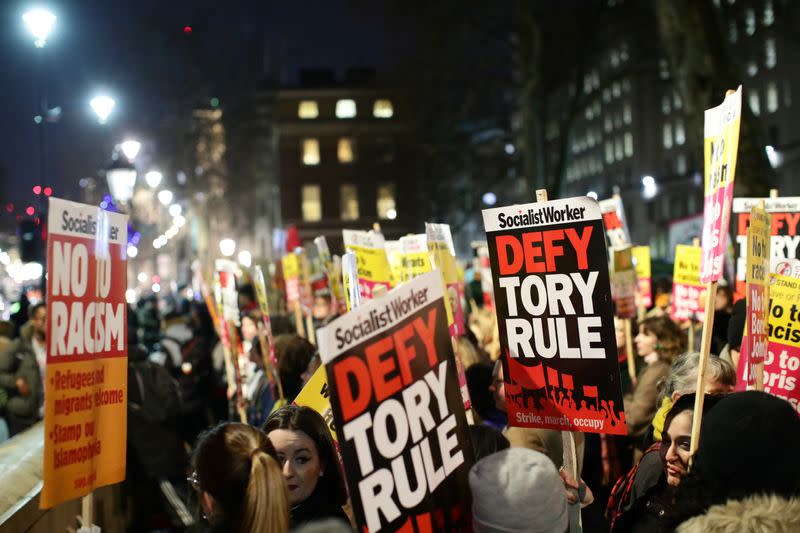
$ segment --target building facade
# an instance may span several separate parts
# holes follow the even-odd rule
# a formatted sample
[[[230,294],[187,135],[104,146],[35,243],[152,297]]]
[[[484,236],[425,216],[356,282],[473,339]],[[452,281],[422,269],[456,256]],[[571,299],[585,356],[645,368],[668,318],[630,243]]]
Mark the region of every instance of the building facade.
[[[409,123],[404,117],[406,103],[401,92],[376,86],[366,80],[350,77],[337,83],[331,73],[316,71],[312,75],[300,76],[301,83],[296,87],[280,89],[276,95],[275,107],[278,132],[278,152],[280,171],[280,203],[284,226],[295,224],[303,241],[324,235],[333,251],[342,252],[342,229],[369,229],[378,222],[387,238],[396,238],[407,233],[420,231],[423,220],[419,216],[421,202],[416,198],[413,137]]]

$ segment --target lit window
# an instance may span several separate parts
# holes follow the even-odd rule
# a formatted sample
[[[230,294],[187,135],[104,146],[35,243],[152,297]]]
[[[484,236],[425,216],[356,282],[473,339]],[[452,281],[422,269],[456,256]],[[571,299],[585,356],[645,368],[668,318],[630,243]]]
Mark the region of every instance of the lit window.
[[[680,154],[676,159],[676,171],[678,175],[685,175],[687,171],[687,160],[685,154]]]
[[[747,74],[751,77],[753,77],[757,75],[758,71],[758,67],[756,62],[755,61],[751,61],[749,62],[748,63],[747,70]]]
[[[341,99],[336,102],[335,113],[336,117],[341,119],[354,118],[356,115],[356,104],[354,100],[350,99]]]
[[[775,21],[773,5],[772,4],[772,0],[766,0],[764,5],[763,20],[763,24],[766,26],[771,26]]]
[[[302,161],[304,165],[314,166],[320,164],[320,151],[318,139],[312,138],[310,139],[304,139],[302,142]]]
[[[397,215],[395,197],[395,188],[394,184],[380,184],[377,189],[377,214],[380,219],[395,219]]]
[[[779,106],[777,86],[774,82],[770,82],[767,87],[767,92],[766,105],[767,111],[771,113],[777,111]]]
[[[738,31],[735,19],[729,22],[729,27],[728,36],[730,43],[736,43],[738,39]]]
[[[621,62],[625,62],[629,59],[629,55],[628,50],[627,43],[622,43],[621,47],[620,48],[620,58]]]
[[[322,216],[321,201],[321,191],[319,185],[302,185],[302,203],[301,207],[302,211],[302,217],[304,221],[312,222],[321,220]]]
[[[311,100],[309,101],[301,101],[298,106],[298,117],[301,119],[313,119],[317,118],[319,114],[318,105],[316,101]]]
[[[753,89],[749,92],[749,98],[748,96],[749,103],[751,110],[756,116],[760,115],[760,101],[759,96],[757,90]]]
[[[621,86],[619,82],[614,82],[612,85],[612,93],[615,98],[619,97],[621,94]]]
[[[589,120],[593,119],[593,108],[590,106],[585,109],[585,117],[588,121]]]
[[[659,73],[660,79],[665,80],[669,79],[669,65],[666,59],[661,59],[659,62]]]
[[[612,164],[614,161],[614,155],[613,144],[610,140],[605,142],[605,160],[607,164]]]
[[[391,118],[393,115],[393,106],[391,100],[385,99],[379,99],[374,102],[373,111],[373,116],[376,118]]]
[[[616,49],[612,49],[610,53],[610,62],[611,66],[615,68],[619,66],[620,60],[619,53]]]
[[[623,107],[623,122],[626,124],[631,124],[632,120],[632,114],[631,107],[630,103],[626,102]]]
[[[351,184],[342,184],[340,187],[340,212],[342,220],[357,220],[359,217],[358,191],[356,186]]]
[[[769,38],[765,40],[765,66],[770,69],[774,67],[777,63],[776,44],[774,38]]]
[[[686,139],[685,136],[684,124],[682,119],[677,119],[675,125],[675,141],[676,145],[683,145]]]
[[[673,93],[673,98],[674,108],[677,110],[681,110],[683,105],[682,98],[678,92],[677,91]]]
[[[754,35],[756,28],[756,19],[755,14],[753,9],[747,9],[745,15],[745,30],[748,35]]]
[[[612,131],[613,127],[613,121],[610,115],[606,115],[604,121],[604,131],[608,133]]]
[[[665,123],[663,127],[663,142],[664,148],[668,149],[672,148],[673,143],[672,134],[672,128],[670,123]]]
[[[615,159],[618,161],[622,160],[624,155],[623,141],[622,137],[617,137],[615,140]]]
[[[670,99],[668,95],[664,95],[662,99],[662,110],[663,114],[668,115],[671,111],[671,103]]]
[[[632,157],[633,153],[633,137],[630,132],[626,132],[624,136],[624,152],[626,157]]]
[[[355,140],[352,138],[340,138],[338,142],[337,153],[338,161],[341,163],[352,163],[355,158]]]

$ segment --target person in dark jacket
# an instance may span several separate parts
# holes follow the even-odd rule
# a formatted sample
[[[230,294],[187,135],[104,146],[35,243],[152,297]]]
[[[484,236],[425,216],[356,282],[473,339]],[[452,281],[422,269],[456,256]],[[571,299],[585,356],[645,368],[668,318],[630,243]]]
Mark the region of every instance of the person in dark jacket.
[[[128,387],[127,472],[125,484],[130,492],[133,507],[131,531],[145,531],[156,516],[166,515],[174,527],[184,528],[194,524],[194,518],[185,503],[185,482],[188,459],[181,436],[177,428],[176,419],[181,411],[181,400],[178,385],[163,366],[149,360],[146,349],[137,343],[135,313],[128,311]]]
[[[276,450],[278,459],[281,463],[289,492],[290,516],[292,528],[305,523],[330,518],[338,518],[347,521],[347,517],[342,508],[348,499],[337,453],[329,430],[322,416],[308,407],[289,405],[277,410],[272,414],[263,428]]]
[[[44,393],[42,372],[46,359],[46,306],[41,303],[30,307],[29,312],[30,319],[21,329],[21,334],[0,356],[0,387],[7,393],[8,399],[5,411],[10,433],[12,436],[31,426],[41,418],[41,408],[43,404]]]

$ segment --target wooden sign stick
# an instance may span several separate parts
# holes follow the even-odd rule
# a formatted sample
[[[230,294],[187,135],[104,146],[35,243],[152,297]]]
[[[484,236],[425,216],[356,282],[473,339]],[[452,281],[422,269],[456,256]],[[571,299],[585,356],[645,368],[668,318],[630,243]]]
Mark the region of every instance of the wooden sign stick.
[[[704,319],[702,332],[700,356],[696,386],[696,394],[693,417],[690,450],[690,454],[694,454],[697,450],[699,444],[700,430],[702,419],[707,365],[712,337],[712,333],[717,287],[717,281],[706,283],[706,298]]]

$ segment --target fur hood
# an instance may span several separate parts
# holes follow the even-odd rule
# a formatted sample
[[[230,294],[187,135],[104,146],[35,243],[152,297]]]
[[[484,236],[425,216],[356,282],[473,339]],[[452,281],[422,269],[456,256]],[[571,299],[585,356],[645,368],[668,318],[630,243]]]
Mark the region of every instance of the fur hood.
[[[800,531],[800,499],[788,499],[778,496],[759,495],[750,497],[740,501],[731,500],[723,504],[713,506],[708,509],[705,514],[691,518],[680,525],[677,529],[677,533],[756,533],[760,532],[789,533]]]

